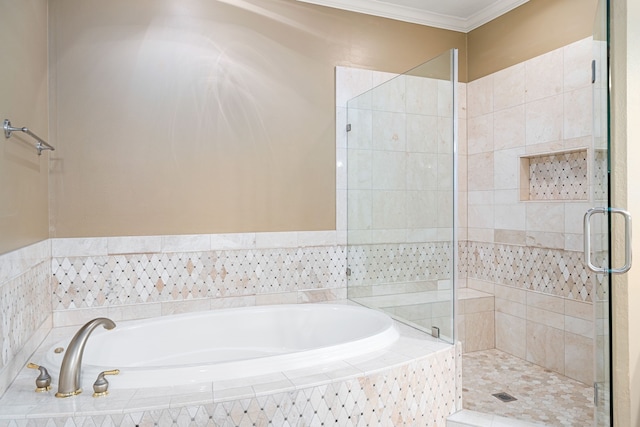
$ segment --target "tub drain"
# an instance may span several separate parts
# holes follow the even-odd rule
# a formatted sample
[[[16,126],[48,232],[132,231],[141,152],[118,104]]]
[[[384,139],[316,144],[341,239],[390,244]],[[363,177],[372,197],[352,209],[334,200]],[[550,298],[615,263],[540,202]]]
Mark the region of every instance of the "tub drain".
[[[495,397],[498,399],[503,402],[508,402],[515,401],[518,399],[505,392],[501,392],[499,393],[493,394],[491,395]]]

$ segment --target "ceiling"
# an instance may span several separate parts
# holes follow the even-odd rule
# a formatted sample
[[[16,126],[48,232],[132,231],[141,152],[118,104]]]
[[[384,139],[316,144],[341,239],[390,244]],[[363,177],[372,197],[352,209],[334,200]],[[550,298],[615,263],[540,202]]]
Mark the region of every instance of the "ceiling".
[[[305,2],[383,17],[462,32],[468,32],[527,2],[529,0],[298,0]]]

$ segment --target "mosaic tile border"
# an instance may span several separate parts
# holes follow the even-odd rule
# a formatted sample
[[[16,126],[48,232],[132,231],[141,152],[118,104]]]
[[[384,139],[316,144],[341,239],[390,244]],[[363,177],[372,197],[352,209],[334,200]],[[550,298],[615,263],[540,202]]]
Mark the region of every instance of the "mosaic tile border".
[[[582,252],[494,243],[466,241],[466,269],[468,278],[481,280],[585,302],[593,302],[593,294],[596,277],[586,269],[582,260]]]
[[[349,286],[360,286],[382,284],[433,281],[452,279],[449,272],[453,256],[453,247],[451,242],[441,241],[430,242],[398,244],[362,245],[351,245],[348,250],[348,266],[351,273],[349,277]]]
[[[171,301],[182,301],[202,299],[240,297],[264,294],[277,294],[307,290],[335,289],[345,287],[345,248],[337,246],[319,247],[235,250],[220,250],[196,252],[150,253],[79,257],[52,257],[52,303],[54,310],[101,307]]]

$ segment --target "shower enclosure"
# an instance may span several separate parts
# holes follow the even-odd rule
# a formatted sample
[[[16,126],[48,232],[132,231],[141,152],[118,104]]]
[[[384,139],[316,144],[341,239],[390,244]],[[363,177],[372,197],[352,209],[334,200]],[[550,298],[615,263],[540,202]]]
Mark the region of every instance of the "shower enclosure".
[[[457,50],[453,49],[348,101],[347,109],[347,230],[348,298],[363,305],[384,311],[396,319],[451,342],[454,338],[454,286],[457,251],[457,242],[455,234],[457,213],[456,200],[457,189],[456,175],[457,107],[456,93],[457,71]]]

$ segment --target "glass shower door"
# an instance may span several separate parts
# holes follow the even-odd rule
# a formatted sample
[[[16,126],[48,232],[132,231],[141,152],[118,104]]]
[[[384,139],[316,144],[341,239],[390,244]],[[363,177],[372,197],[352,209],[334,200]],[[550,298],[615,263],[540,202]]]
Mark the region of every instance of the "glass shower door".
[[[585,215],[585,260],[590,270],[594,272],[595,360],[594,398],[595,408],[595,425],[599,427],[609,427],[613,425],[612,403],[611,324],[611,275],[626,272],[630,267],[630,248],[626,246],[625,264],[618,268],[614,267],[611,255],[611,238],[612,222],[616,222],[616,230],[618,220],[624,218],[624,224],[619,225],[630,234],[630,218],[627,212],[611,207],[610,188],[610,174],[611,168],[610,153],[609,70],[608,54],[609,42],[609,0],[599,0],[593,36],[594,60],[592,65],[593,77],[594,120],[592,161],[593,169],[593,206]],[[630,241],[630,236],[626,236],[627,246]]]
[[[347,102],[347,226],[348,298],[360,304],[386,312],[398,320],[453,342],[454,275],[457,243],[454,235],[456,212],[456,168],[455,163],[457,128],[456,112],[457,50],[451,50],[403,74],[392,77],[382,73],[374,78],[389,80]]]

